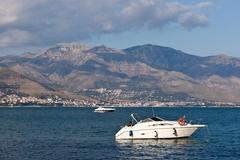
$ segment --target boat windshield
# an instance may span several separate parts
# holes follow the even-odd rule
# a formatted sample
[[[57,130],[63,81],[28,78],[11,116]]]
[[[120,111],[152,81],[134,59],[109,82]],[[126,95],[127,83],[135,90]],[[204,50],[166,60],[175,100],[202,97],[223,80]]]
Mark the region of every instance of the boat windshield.
[[[161,118],[157,117],[150,117],[152,118],[148,118],[141,121],[142,122],[146,122],[159,121],[165,121]]]

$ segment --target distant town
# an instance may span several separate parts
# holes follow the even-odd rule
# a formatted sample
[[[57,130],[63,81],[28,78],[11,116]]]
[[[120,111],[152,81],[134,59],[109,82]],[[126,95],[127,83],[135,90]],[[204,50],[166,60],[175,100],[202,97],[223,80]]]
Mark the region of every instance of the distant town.
[[[28,106],[33,105],[44,106],[75,107],[87,107],[85,106],[92,107],[102,106],[123,107],[146,107],[151,106],[155,107],[168,106],[178,106],[182,107],[195,106],[203,106],[201,107],[210,106],[237,106],[240,104],[228,102],[206,101],[201,100],[193,101],[182,101],[178,100],[174,101],[159,101],[153,100],[155,101],[133,100],[112,99],[104,100],[94,100],[74,99],[62,98],[58,96],[54,96],[42,98],[30,96],[21,96],[16,94],[12,94],[6,95],[4,93],[0,92],[0,106],[4,107],[5,106]]]

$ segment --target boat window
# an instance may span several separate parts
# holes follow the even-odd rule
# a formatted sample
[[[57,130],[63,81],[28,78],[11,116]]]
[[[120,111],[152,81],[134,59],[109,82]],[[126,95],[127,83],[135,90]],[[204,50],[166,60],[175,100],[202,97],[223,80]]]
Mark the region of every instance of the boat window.
[[[141,121],[142,122],[149,122],[154,121],[150,118],[148,118]]]
[[[164,120],[158,117],[152,117],[151,119],[154,121],[162,121]]]
[[[142,122],[147,122],[158,121],[162,121],[164,120],[158,117],[150,117],[152,118],[148,118],[141,121]]]
[[[151,126],[163,126],[168,125],[172,125],[174,124],[166,123],[163,123],[159,124],[154,124]]]

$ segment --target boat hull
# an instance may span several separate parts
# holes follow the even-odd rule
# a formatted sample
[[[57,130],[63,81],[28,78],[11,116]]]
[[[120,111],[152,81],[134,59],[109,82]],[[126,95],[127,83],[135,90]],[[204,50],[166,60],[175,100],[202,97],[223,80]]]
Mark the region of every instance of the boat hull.
[[[95,108],[94,112],[102,113],[109,112],[113,112],[116,110],[114,108],[110,108],[100,107],[96,109]]]
[[[115,136],[116,139],[166,139],[179,138],[183,138],[190,137],[197,129],[201,127],[206,127],[203,125],[193,125],[189,126],[185,126],[167,127],[158,128],[144,129],[134,129],[134,127],[128,127],[126,126],[121,129]]]
[[[94,112],[102,113],[109,112],[114,112],[116,110],[96,110],[98,111],[95,110]]]

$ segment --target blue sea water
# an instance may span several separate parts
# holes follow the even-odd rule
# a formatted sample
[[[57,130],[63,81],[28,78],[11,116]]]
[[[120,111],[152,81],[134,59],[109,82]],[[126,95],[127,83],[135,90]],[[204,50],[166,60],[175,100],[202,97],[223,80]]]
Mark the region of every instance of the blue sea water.
[[[121,128],[119,127],[129,121],[129,117],[131,113],[137,113],[141,118],[152,116],[152,108],[117,108],[116,112],[108,113],[94,113],[92,108],[53,108],[47,107],[39,108],[20,107],[18,108],[0,108],[0,160],[68,160],[89,159],[89,160],[100,159],[166,159],[240,159],[240,108],[196,108],[192,107],[188,108],[154,108],[155,114],[165,119],[175,120],[184,114],[188,120],[192,120],[196,122],[201,122],[208,125],[208,129],[202,129],[197,132],[192,137],[187,139],[167,140],[144,140],[122,141],[116,141],[114,137],[115,133]]]

